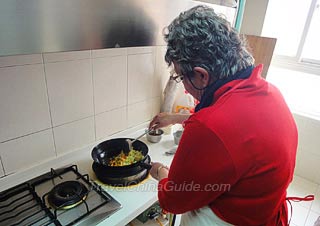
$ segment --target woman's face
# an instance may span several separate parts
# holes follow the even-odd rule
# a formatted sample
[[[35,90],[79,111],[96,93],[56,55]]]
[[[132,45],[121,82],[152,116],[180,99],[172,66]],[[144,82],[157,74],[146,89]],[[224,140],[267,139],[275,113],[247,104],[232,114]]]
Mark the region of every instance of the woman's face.
[[[200,101],[203,93],[203,90],[199,90],[194,87],[202,88],[202,85],[199,77],[196,72],[192,78],[188,78],[187,75],[185,75],[181,74],[181,70],[178,64],[174,63],[174,69],[177,75],[182,75],[183,77],[183,78],[182,82],[186,91],[193,96],[196,100]],[[192,83],[191,82],[190,80],[192,80]],[[193,82],[194,85],[192,85]]]

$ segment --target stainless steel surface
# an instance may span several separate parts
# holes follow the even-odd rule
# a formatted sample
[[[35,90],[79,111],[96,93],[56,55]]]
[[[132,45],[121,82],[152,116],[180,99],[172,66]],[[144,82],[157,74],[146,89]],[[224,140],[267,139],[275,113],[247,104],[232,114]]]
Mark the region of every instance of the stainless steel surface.
[[[200,2],[204,2],[214,4],[226,6],[231,7],[235,7],[237,6],[237,2],[239,1],[236,0],[199,0]]]
[[[182,136],[183,131],[181,130],[179,130],[173,133],[174,138],[174,142],[177,146],[179,144],[181,136]]]
[[[132,142],[133,143],[142,137],[147,134],[151,131],[153,131],[153,128],[149,128],[151,129],[146,129],[144,133],[140,135],[133,140],[132,141],[129,139],[126,140],[128,143],[129,141],[132,146]]]
[[[69,171],[61,175],[61,178],[57,176],[54,180],[50,180],[42,183],[35,187],[35,190],[40,197],[42,197],[53,188],[53,186],[66,181],[71,181],[75,180],[85,184],[90,191],[87,196],[85,200],[90,209],[96,208],[104,201],[98,193],[90,187],[88,185],[82,178],[78,178],[78,176],[71,171]],[[119,210],[121,205],[109,195],[106,193],[110,200],[107,204],[99,208],[94,211],[86,218],[83,219],[86,220],[93,217],[91,220],[95,219],[101,221],[109,216],[116,211]],[[83,204],[80,205],[66,211],[62,210],[58,211],[58,218],[62,225],[66,225],[70,223],[74,219],[76,219],[85,213],[86,213],[86,206]],[[92,216],[99,215],[103,214],[104,218],[99,217],[98,219]],[[51,205],[48,202],[47,197],[46,196],[46,205],[49,206]],[[78,222],[81,223],[82,221]]]
[[[95,183],[89,180],[88,176],[79,174],[75,165],[71,168],[69,167],[62,169],[57,169],[42,175],[18,186],[7,190],[0,194],[0,197],[5,197],[0,202],[2,213],[0,217],[0,225],[65,225],[72,225],[76,224],[85,225],[83,222],[91,221],[91,225],[95,225],[108,217],[121,208],[121,204],[118,202]],[[51,205],[48,199],[48,194],[54,186],[67,181],[76,181],[82,183],[88,190],[85,196],[84,202],[69,209],[60,208],[56,210]],[[53,218],[55,214],[56,220],[61,224],[55,224]],[[64,192],[71,194],[74,192],[70,189]]]
[[[151,131],[149,131],[146,135],[146,137],[148,141],[152,143],[156,143],[160,142],[161,139],[164,132],[163,130],[159,129],[158,129],[154,131],[149,132]]]
[[[98,0],[0,0],[0,56],[10,55],[82,50],[123,47],[159,45],[164,44],[162,33],[163,28],[166,26],[182,11],[202,3],[197,1],[183,0]],[[227,18],[233,23],[236,15],[236,8],[212,5],[220,12],[227,14]],[[213,0],[217,3],[221,3],[229,5],[228,1],[223,1]]]
[[[126,139],[126,141],[128,144],[129,150],[127,151],[133,150],[133,148],[132,144],[139,139],[145,135],[149,133],[154,130],[154,127],[158,124],[153,125],[151,128],[146,129],[144,133],[140,135],[136,138],[134,140],[128,139]]]

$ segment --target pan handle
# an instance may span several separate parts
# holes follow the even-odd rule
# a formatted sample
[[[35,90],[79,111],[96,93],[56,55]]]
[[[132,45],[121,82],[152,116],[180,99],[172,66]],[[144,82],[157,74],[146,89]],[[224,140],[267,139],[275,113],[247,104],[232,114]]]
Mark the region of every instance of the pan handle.
[[[141,167],[146,169],[149,170],[152,168],[152,165],[144,162],[142,160],[140,163],[139,161],[139,166],[141,166]]]
[[[105,158],[105,154],[104,151],[103,151],[100,149],[96,147],[92,150],[91,155],[93,160],[98,163],[102,165],[108,165],[108,163]]]

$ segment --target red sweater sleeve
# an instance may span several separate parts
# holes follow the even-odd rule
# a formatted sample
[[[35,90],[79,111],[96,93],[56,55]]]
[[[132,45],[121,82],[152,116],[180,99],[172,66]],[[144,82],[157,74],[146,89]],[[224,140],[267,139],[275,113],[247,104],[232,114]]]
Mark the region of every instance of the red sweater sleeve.
[[[185,129],[176,153],[170,168],[168,177],[159,182],[158,191],[158,196],[159,202],[162,208],[172,213],[178,214],[197,209],[208,205],[225,192],[229,190],[236,181],[237,177],[233,163],[226,148],[217,135],[202,124],[191,117],[185,124]]]

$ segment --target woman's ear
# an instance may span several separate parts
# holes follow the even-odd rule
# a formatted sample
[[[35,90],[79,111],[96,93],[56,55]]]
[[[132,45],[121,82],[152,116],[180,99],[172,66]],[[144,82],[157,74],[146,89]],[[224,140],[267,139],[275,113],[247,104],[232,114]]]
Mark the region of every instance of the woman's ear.
[[[210,80],[210,76],[207,70],[201,67],[194,67],[193,70],[196,75],[197,75],[200,80],[201,85],[203,85],[203,87],[207,87],[205,86],[209,85]]]

